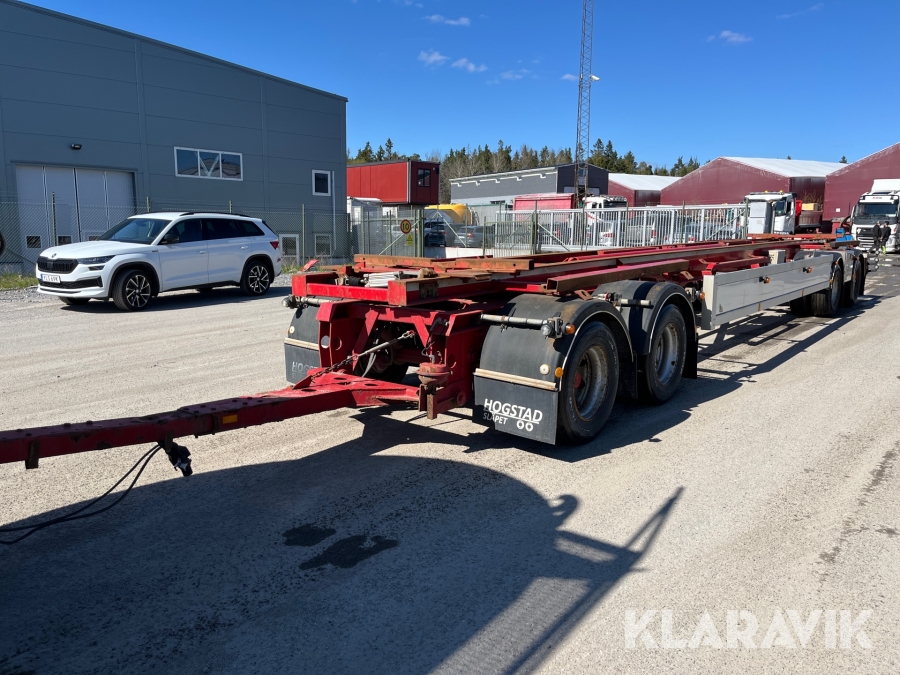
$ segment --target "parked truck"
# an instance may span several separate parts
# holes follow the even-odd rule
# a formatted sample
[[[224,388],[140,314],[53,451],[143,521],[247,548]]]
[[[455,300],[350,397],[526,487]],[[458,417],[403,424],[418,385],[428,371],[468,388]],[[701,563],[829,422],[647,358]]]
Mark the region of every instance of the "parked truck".
[[[518,211],[545,211],[568,210],[581,208],[574,193],[550,193],[546,194],[536,194],[515,196],[511,210]],[[618,208],[624,208],[628,206],[627,199],[621,196],[609,195],[589,195],[584,200],[583,207],[587,209]]]
[[[864,246],[869,247],[873,244],[875,232],[877,225],[890,227],[890,234],[884,247],[886,253],[900,253],[900,235],[898,235],[898,217],[900,217],[900,179],[875,179],[871,191],[864,193],[860,198],[852,213],[852,224],[851,231],[854,238],[859,240]]]
[[[821,204],[813,203],[804,203],[795,193],[773,192],[752,192],[745,197],[745,203],[748,208],[748,234],[775,234],[830,233],[833,226],[831,221],[824,221]]]

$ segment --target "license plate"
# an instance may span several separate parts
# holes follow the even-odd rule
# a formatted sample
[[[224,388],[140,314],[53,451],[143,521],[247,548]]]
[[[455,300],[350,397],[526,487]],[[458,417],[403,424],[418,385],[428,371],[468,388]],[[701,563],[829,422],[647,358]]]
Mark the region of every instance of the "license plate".
[[[40,280],[52,283],[60,283],[60,276],[56,275],[42,274]]]

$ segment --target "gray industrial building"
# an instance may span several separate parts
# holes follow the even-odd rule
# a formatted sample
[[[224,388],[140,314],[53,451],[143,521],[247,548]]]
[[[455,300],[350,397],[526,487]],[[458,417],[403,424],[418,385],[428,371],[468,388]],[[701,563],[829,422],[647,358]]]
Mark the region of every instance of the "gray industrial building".
[[[575,178],[575,165],[570,163],[561,165],[457,178],[451,179],[451,202],[468,205],[476,219],[486,223],[500,210],[510,208],[516,196],[535,194],[557,194],[574,192]],[[608,194],[608,172],[604,169],[588,164],[588,175],[587,188],[590,195]]]
[[[10,250],[3,262],[12,262],[12,254],[30,260],[51,243],[84,240],[95,237],[126,216],[145,209],[220,210],[318,214],[323,232],[334,232],[334,216],[346,210],[346,99],[195,52],[105,26],[11,0],[0,0],[0,222]],[[315,247],[335,244],[322,238]]]

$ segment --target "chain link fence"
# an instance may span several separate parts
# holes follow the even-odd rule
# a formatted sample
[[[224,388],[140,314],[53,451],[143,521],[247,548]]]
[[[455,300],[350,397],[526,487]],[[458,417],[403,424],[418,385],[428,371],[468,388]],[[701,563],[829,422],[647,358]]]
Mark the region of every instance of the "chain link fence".
[[[566,252],[618,247],[653,246],[696,242],[701,241],[746,238],[747,211],[745,204],[684,207],[651,207],[584,210],[534,211],[499,211],[494,220],[478,227],[485,252],[500,256],[509,256],[548,252]]]
[[[98,239],[104,232],[131,215],[153,212],[184,212],[234,214],[260,218],[279,236],[284,266],[289,269],[301,267],[310,259],[317,259],[320,264],[339,264],[351,261],[354,253],[361,252],[357,236],[346,213],[306,208],[290,209],[238,204],[233,202],[219,203],[181,201],[146,201],[131,207],[61,203],[52,194],[49,202],[30,202],[0,199],[0,232],[6,245],[0,259],[0,272],[31,275],[40,252],[52,246]]]
[[[511,256],[547,252],[565,252],[618,247],[651,246],[746,237],[747,207],[742,204],[731,205],[547,211],[498,211],[493,220],[482,224],[455,224],[444,219],[426,218],[423,210],[396,208],[350,214],[328,210],[270,208],[248,205],[178,201],[145,202],[132,208],[59,203],[53,198],[45,204],[0,199],[0,230],[7,248],[0,258],[0,272],[31,274],[40,251],[52,246],[96,239],[111,227],[131,215],[161,211],[236,214],[260,218],[279,236],[284,268],[297,269],[313,258],[323,265],[348,263],[356,253],[410,257],[447,257],[480,255]]]

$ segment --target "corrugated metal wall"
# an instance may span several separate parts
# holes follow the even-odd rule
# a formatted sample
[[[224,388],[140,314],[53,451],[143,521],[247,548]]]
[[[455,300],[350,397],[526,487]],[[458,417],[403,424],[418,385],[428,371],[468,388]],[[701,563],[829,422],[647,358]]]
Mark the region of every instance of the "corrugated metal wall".
[[[476,176],[451,180],[451,201],[457,203],[463,200],[480,200],[487,202],[497,198],[525,194],[552,193],[557,191],[557,170],[553,167],[512,174],[499,174],[483,176]]]
[[[680,205],[684,203],[688,205],[738,203],[742,202],[748,193],[756,191],[792,191],[791,179],[723,158],[718,158],[702,166],[661,191],[661,204],[670,205]]]
[[[312,195],[312,170],[335,171],[336,203],[344,203],[346,174],[346,99],[139,36],[28,5],[0,0],[0,193],[15,193],[15,163],[121,170],[135,173],[136,198],[143,203],[147,196],[168,203],[210,202],[330,209],[333,197]],[[174,153],[175,146],[243,154],[242,180],[176,176]],[[83,145],[77,152],[69,147],[74,141]]]
[[[900,178],[900,143],[899,143],[850,164],[827,177],[825,187],[824,219],[842,218],[848,215],[862,194],[870,190],[875,179],[890,178]]]

